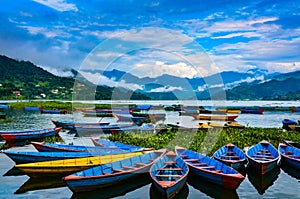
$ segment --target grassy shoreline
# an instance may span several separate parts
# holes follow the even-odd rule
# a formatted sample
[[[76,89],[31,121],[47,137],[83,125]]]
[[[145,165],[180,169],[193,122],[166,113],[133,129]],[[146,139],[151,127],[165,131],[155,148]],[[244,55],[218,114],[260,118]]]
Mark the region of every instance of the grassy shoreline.
[[[113,141],[116,141],[128,144],[137,145],[156,149],[163,148],[167,148],[172,151],[176,145],[188,148],[189,149],[206,154],[210,156],[217,150],[221,147],[226,144],[231,143],[237,146],[242,149],[254,145],[263,140],[269,141],[273,146],[277,148],[279,143],[286,139],[291,140],[296,142],[300,142],[300,133],[296,131],[286,131],[279,128],[267,128],[247,127],[244,129],[226,129],[219,131],[211,131],[207,132],[201,131],[190,132],[184,131],[169,131],[159,134],[152,135],[148,133],[123,133],[115,135],[112,135],[108,138]]]

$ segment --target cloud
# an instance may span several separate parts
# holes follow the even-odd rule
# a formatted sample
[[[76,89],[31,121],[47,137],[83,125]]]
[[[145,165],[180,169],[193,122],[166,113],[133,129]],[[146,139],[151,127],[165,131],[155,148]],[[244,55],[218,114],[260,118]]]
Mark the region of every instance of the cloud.
[[[95,73],[87,72],[80,71],[80,75],[81,74],[88,80],[93,83],[97,85],[106,85],[110,87],[121,87],[129,89],[135,91],[133,90],[143,89],[140,85],[136,84],[127,83],[123,80],[121,80],[118,82],[114,81],[114,79],[110,79],[107,77],[99,73]]]
[[[73,11],[77,12],[78,10],[78,9],[75,4],[68,3],[64,0],[32,0],[34,1],[41,4],[54,9],[61,12],[69,11]]]
[[[152,89],[148,92],[172,92],[176,90],[181,91],[184,89],[181,87],[166,86],[162,87],[156,88],[154,89]]]
[[[264,77],[263,75],[261,76],[256,77],[250,78],[252,77],[246,77],[248,78],[237,81],[225,84],[225,89],[230,89],[239,85],[242,83],[251,83],[251,82],[259,80],[260,81],[264,81]]]

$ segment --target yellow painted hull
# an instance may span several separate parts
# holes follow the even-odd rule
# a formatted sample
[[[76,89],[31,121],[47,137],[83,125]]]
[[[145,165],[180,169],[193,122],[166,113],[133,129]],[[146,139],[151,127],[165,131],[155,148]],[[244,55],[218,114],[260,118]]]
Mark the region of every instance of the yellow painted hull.
[[[40,162],[23,164],[16,165],[15,167],[19,169],[31,177],[52,176],[63,176],[68,175],[72,173],[86,169],[103,164],[106,164],[111,162],[118,161],[135,156],[136,156],[153,151],[146,151],[144,152],[138,152],[119,154],[90,157],[70,159],[51,161]]]

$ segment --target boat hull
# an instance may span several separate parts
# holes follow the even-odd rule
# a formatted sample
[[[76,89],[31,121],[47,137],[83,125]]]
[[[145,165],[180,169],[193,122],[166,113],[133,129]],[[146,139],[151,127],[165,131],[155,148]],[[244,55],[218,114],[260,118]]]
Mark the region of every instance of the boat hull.
[[[98,166],[102,164],[106,164],[112,162],[121,160],[135,156],[141,155],[144,153],[140,152],[136,152],[132,153],[118,154],[91,157],[62,160],[51,161],[21,164],[15,166],[30,177],[53,176],[65,176],[72,173],[79,171],[80,171],[93,167]]]
[[[120,182],[128,180],[140,174],[149,172],[149,170],[152,164],[165,153],[166,150],[156,151],[152,152],[142,155],[123,160],[123,161],[112,162],[111,164],[106,164],[86,170],[67,176],[63,178],[68,187],[75,193],[90,191],[92,191],[115,185],[120,183]]]
[[[189,174],[189,169],[185,162],[178,156],[173,152],[171,151],[165,155],[154,163],[151,168],[150,171],[150,175],[152,179],[152,181],[154,185],[161,193],[163,195],[167,198],[171,198],[173,197],[178,193],[179,193],[186,183],[188,172]]]
[[[273,145],[266,141],[263,141],[253,146],[247,151],[246,155],[248,159],[249,163],[249,166],[254,168],[256,172],[260,173],[261,174],[265,174],[270,171],[276,166],[279,159],[279,154],[277,150]]]
[[[245,177],[232,168],[227,166],[220,162],[211,158],[195,152],[179,147],[175,147],[176,151],[176,153],[182,157],[184,157],[183,159],[187,164],[189,166],[190,172],[191,174],[196,175],[197,175],[205,180],[218,185],[224,188],[229,189],[236,189],[244,179]],[[200,164],[204,164],[205,165],[200,165]]]

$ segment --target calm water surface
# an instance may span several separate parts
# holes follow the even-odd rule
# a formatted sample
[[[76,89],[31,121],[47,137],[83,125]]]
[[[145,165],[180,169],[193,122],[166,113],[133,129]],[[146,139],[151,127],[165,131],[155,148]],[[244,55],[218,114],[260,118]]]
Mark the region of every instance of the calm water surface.
[[[100,191],[99,193],[93,193],[81,195],[74,195],[63,183],[60,179],[48,179],[38,180],[32,179],[25,175],[21,175],[10,169],[14,167],[14,162],[0,152],[0,198],[56,198],[60,199],[67,198],[108,198],[112,197],[129,199],[150,198],[159,198],[159,194],[151,185],[149,179],[145,178],[134,180],[119,189],[107,190]],[[300,186],[299,175],[299,171],[295,173],[287,172],[280,168],[276,169],[263,179],[259,176],[251,175],[252,177],[247,176],[236,191],[228,191],[198,180],[196,184],[193,178],[190,182],[176,198],[273,198],[300,198],[299,191]],[[63,120],[88,121],[98,121],[100,118],[92,118],[82,117],[80,112],[64,115],[53,115],[25,112],[19,110],[7,111],[7,118],[14,121],[8,124],[0,124],[0,129],[16,129],[37,128],[54,127],[51,121],[52,119]],[[282,127],[281,120],[287,118],[296,120],[300,120],[300,113],[280,112],[266,112],[262,115],[240,114],[236,121],[247,126],[268,127]],[[178,122],[184,126],[194,126],[198,121],[194,121],[189,116],[179,117],[177,112],[169,112],[167,115],[167,122],[173,123]],[[69,134],[65,131],[60,133],[65,142],[77,144],[92,145],[90,138],[78,138],[71,134]],[[14,147],[7,150],[12,151],[36,151],[30,144],[22,147]],[[104,118],[102,121],[116,122],[116,119],[112,119]],[[131,191],[126,193],[127,189]],[[298,179],[294,178],[298,175]]]

